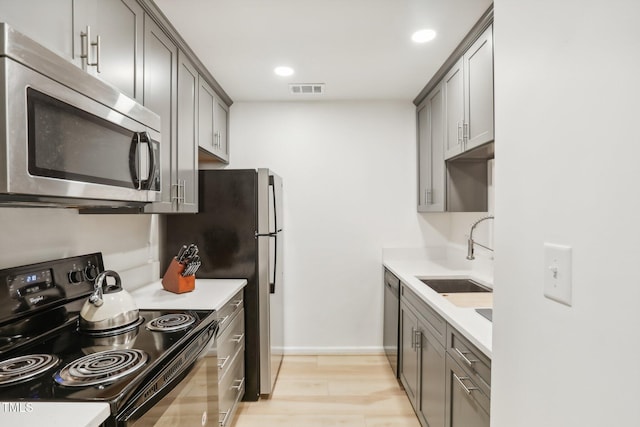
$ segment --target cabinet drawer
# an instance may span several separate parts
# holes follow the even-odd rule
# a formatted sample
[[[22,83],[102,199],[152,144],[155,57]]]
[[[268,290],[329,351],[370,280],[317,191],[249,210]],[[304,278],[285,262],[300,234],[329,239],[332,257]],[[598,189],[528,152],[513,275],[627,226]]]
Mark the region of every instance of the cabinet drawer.
[[[491,381],[491,360],[466,339],[459,332],[449,325],[447,335],[447,352],[469,375],[474,382],[488,395],[490,395]]]
[[[485,393],[480,385],[473,377],[469,376],[467,370],[463,369],[449,354],[446,358],[446,369],[447,373],[446,384],[447,393],[446,406],[446,416],[449,420],[444,425],[467,426],[489,426],[490,402],[490,395]]]
[[[426,303],[412,291],[403,283],[401,283],[401,294],[400,298],[410,305],[423,319],[427,328],[437,340],[444,346],[446,345],[446,321],[439,315]]]
[[[241,290],[230,299],[221,309],[217,311],[217,319],[220,327],[219,334],[222,334],[231,322],[235,313],[239,312],[243,307],[243,290]]]
[[[242,308],[233,318],[231,322],[221,335],[218,336],[217,341],[217,352],[219,372],[219,377],[224,376],[231,364],[235,355],[237,354],[239,350],[243,349],[245,340],[244,335],[244,311]]]
[[[221,427],[229,426],[232,422],[238,402],[242,397],[244,393],[245,387],[244,358],[244,352],[240,351],[234,358],[227,374],[220,379],[218,388],[219,394],[219,422]]]

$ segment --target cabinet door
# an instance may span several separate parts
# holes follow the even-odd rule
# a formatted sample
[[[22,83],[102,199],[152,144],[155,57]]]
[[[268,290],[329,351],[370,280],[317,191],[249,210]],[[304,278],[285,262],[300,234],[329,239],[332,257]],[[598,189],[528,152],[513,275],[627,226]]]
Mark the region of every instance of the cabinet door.
[[[429,427],[445,427],[445,406],[446,368],[445,364],[446,360],[446,355],[444,347],[429,333],[426,325],[419,321],[418,326],[421,331],[419,347],[420,345],[420,399],[419,412],[426,422]]]
[[[198,141],[199,147],[205,150],[209,153],[213,153],[215,149],[214,120],[214,112],[216,104],[216,96],[214,91],[202,77],[199,78],[198,95],[198,109],[199,113],[198,130]]]
[[[215,97],[214,118],[214,146],[215,144],[214,152],[221,160],[228,162],[229,157],[228,142],[228,108],[218,96]]]
[[[415,409],[417,401],[418,385],[417,381],[418,377],[418,358],[416,342],[417,330],[417,317],[407,308],[405,304],[401,304],[400,309],[401,337],[401,361],[400,378],[411,403]]]
[[[0,0],[0,22],[6,22],[18,31],[70,61],[73,61],[73,0],[50,0],[46,1],[38,0]],[[81,64],[77,60],[77,65]]]
[[[88,65],[86,59],[81,60],[82,65],[87,71],[112,84],[122,92],[130,97],[142,102],[143,54],[143,42],[144,10],[135,0],[115,0],[111,1],[97,0],[74,1],[74,58],[81,58],[83,48],[86,49],[86,43],[82,40],[81,33],[85,33],[90,26],[89,43],[96,43],[100,36],[99,47],[88,46],[90,63],[98,62],[99,66]]]
[[[443,79],[445,136],[444,140],[445,148],[445,158],[447,159],[459,154],[464,150],[464,140],[463,136],[464,128],[464,114],[465,110],[464,105],[464,83],[463,62],[462,57],[452,68]]]
[[[494,140],[494,106],[493,97],[494,93],[493,78],[493,54],[492,27],[490,26],[470,48],[464,55],[465,85],[465,114],[467,126],[466,133],[467,140],[465,149],[470,149]]]
[[[176,76],[178,51],[176,47],[166,35],[151,18],[145,18],[144,89],[144,105],[161,116],[161,145],[160,149],[161,175],[161,201],[152,205],[146,211],[161,212],[170,212],[175,210],[178,196],[177,179],[175,174],[176,156],[176,123],[175,106],[177,82]]]
[[[183,212],[198,212],[198,161],[197,122],[198,116],[197,112],[198,104],[198,73],[193,65],[182,52],[178,53],[178,110],[177,125],[178,131],[177,144],[177,175],[178,183],[182,189],[181,199],[178,211]]]
[[[468,377],[465,372],[451,357],[447,355],[446,364],[447,377],[446,382],[446,388],[447,392],[446,401],[446,427],[489,427],[490,423],[490,419],[488,411],[489,403],[487,398]]]
[[[427,97],[423,104],[419,107],[417,113],[418,135],[418,167],[419,181],[418,186],[419,190],[418,201],[419,199],[418,211],[427,212],[444,212],[446,208],[446,192],[444,148],[444,102],[442,86],[438,85]]]

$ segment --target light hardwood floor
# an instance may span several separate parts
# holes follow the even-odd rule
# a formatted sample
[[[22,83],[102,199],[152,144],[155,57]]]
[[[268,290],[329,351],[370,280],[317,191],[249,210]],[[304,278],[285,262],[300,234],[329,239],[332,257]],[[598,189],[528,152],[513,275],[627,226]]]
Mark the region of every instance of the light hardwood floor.
[[[262,399],[256,402],[241,402],[233,427],[416,427],[421,427],[406,395],[399,385],[384,355],[368,355],[330,356],[320,355],[318,356],[285,356],[274,391],[270,399]]]

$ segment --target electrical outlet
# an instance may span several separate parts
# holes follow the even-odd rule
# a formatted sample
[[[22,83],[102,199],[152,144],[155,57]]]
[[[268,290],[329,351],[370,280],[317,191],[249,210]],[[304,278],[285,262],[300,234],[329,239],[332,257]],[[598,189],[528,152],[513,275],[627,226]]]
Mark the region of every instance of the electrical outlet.
[[[568,306],[572,306],[572,247],[548,243],[544,243],[544,295],[548,298]]]

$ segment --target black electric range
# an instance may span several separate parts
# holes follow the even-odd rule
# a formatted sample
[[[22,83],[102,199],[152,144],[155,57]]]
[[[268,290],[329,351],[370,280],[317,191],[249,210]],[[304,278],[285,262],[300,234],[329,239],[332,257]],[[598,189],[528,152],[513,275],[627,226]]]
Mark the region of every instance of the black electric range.
[[[110,403],[111,416],[105,425],[128,425],[124,420],[132,418],[131,414],[146,406],[151,407],[165,395],[187,374],[197,359],[207,352],[215,338],[218,326],[212,311],[184,310],[141,310],[139,319],[123,328],[95,333],[83,332],[79,327],[79,311],[93,289],[93,281],[99,272],[104,270],[101,253],[87,255],[8,269],[0,270],[0,401],[100,401]]]

